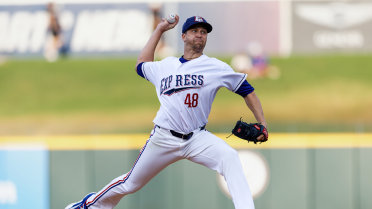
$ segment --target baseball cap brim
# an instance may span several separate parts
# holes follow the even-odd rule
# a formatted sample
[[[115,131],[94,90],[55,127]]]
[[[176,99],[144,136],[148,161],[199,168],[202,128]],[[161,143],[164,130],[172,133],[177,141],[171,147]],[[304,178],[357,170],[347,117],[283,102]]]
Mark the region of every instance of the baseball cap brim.
[[[190,25],[186,28],[185,29],[183,33],[184,33],[188,30],[192,28],[194,28],[198,26],[200,26],[204,27],[207,31],[209,33],[211,32],[213,28],[212,27],[209,23],[203,22],[198,22],[194,23]]]

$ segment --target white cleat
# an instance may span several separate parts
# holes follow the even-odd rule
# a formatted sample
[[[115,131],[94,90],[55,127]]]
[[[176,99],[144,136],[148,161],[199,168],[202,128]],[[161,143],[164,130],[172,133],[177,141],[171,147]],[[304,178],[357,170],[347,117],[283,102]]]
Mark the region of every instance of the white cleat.
[[[64,209],[87,209],[86,202],[88,198],[94,194],[95,194],[95,192],[91,192],[93,193],[90,193],[84,197],[81,201],[74,203],[72,203],[65,207],[67,208]]]

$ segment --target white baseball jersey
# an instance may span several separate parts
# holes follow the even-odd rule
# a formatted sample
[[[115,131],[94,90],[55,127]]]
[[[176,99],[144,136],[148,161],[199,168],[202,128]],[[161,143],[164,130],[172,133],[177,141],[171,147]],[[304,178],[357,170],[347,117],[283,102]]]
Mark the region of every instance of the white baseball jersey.
[[[245,80],[247,75],[242,73],[235,73],[230,66],[223,62],[217,59],[203,55],[198,58],[182,63],[179,58],[173,57],[168,57],[163,60],[154,62],[144,62],[141,67],[144,78],[154,84],[161,105],[153,122],[161,127],[186,134],[191,132],[196,129],[206,125],[213,101],[217,92],[221,87],[225,87],[231,91],[235,92]]]

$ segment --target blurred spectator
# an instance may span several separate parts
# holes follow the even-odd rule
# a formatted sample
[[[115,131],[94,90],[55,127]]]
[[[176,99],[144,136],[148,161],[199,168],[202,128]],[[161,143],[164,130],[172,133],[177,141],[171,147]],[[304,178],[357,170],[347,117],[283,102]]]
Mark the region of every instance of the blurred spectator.
[[[267,77],[271,79],[278,79],[280,76],[280,72],[278,67],[270,65],[268,56],[264,54],[261,44],[257,42],[250,42],[247,47],[247,52],[245,53],[238,54],[233,57],[231,61],[231,65],[236,71],[248,74],[248,79],[255,79]]]
[[[4,65],[7,61],[7,57],[4,56],[0,54],[0,66]]]
[[[44,54],[45,57],[48,61],[53,62],[57,60],[58,59],[60,50],[63,45],[61,34],[62,32],[58,17],[54,3],[50,2],[47,6],[48,18],[49,18],[48,33]]]

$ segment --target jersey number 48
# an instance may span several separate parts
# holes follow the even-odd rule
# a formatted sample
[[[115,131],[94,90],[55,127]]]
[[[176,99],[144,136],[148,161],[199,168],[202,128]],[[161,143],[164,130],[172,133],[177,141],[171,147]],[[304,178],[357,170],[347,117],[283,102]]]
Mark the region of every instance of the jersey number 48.
[[[198,99],[199,97],[197,93],[192,94],[192,96],[189,92],[186,96],[184,104],[185,102],[186,106],[187,104],[189,108],[196,107],[197,107],[198,103]]]

